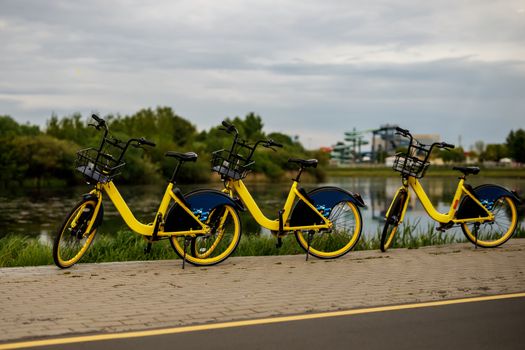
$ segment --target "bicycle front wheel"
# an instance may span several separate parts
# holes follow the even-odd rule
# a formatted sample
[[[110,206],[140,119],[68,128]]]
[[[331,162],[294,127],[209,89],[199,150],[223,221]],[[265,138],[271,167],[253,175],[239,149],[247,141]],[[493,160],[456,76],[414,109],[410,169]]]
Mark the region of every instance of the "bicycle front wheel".
[[[327,259],[337,258],[349,252],[357,243],[361,234],[362,226],[362,221],[360,212],[356,205],[349,201],[343,201],[335,205],[332,209],[328,218],[332,223],[332,230],[315,232],[308,243],[308,231],[296,231],[295,236],[299,244],[305,251],[309,251],[310,254],[318,258]]]
[[[394,240],[395,235],[397,231],[405,203],[407,199],[407,192],[402,190],[397,193],[397,194],[392,203],[381,235],[380,246],[380,250],[384,252],[391,247]]]
[[[93,198],[88,198],[81,201],[76,205],[68,216],[59,230],[53,244],[53,259],[56,265],[61,268],[68,268],[72,266],[80,260],[89,247],[93,240],[97,230],[92,223],[96,219],[95,212],[97,204],[97,200]]]
[[[491,211],[494,216],[494,221],[479,223],[464,223],[461,225],[463,232],[468,239],[470,241],[482,247],[487,247],[487,248],[500,246],[512,237],[517,225],[517,211],[515,203],[511,198],[505,196],[500,198],[495,202]],[[477,232],[477,238],[475,225],[479,225]]]
[[[223,261],[233,253],[239,243],[241,235],[241,222],[236,209],[229,205],[223,205],[212,210],[206,222],[211,229],[210,233],[203,235],[199,235],[191,239],[190,247],[186,253],[186,261],[197,266],[205,266],[217,264]],[[184,255],[184,236],[171,236],[170,242],[177,255],[182,258]]]
[[[384,252],[391,247],[394,238],[396,233],[399,226],[399,224],[393,220],[388,220],[388,218],[383,229],[381,237],[380,245],[380,249],[383,253]]]

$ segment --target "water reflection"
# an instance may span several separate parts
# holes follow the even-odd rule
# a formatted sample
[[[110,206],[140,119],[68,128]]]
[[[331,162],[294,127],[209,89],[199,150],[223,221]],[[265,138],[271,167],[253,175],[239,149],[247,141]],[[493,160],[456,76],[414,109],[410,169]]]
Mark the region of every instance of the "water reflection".
[[[43,241],[53,236],[67,214],[83,193],[88,191],[88,187],[74,187],[76,188],[33,190],[22,190],[0,193],[0,236],[10,233],[19,233],[34,236],[40,236]],[[377,234],[382,229],[384,216],[394,194],[401,184],[400,177],[373,177],[369,178],[339,177],[322,184],[303,184],[304,189],[309,190],[319,186],[337,186],[362,195],[368,208],[362,208],[362,215],[364,223],[363,233],[368,236]],[[122,186],[120,190],[134,214],[140,220],[147,223],[153,221],[155,213],[164,190],[163,186]],[[284,203],[291,182],[283,183],[246,183],[248,187],[264,214],[271,218],[276,218],[279,210]],[[449,177],[445,178],[426,178],[421,181],[429,197],[440,212],[447,212],[457,186],[457,179]],[[113,205],[107,199],[104,203],[105,217],[100,231],[108,235],[126,227]],[[433,221],[429,219],[420,203],[412,195],[405,222],[414,224],[418,223],[419,230],[425,230]],[[509,189],[525,190],[525,179],[502,178],[490,179],[471,176],[468,182],[474,186],[485,183],[497,183]],[[242,217],[244,233],[262,232],[260,228],[247,212]],[[220,189],[221,183],[191,186],[181,186],[183,192],[206,187]],[[523,225],[523,208],[519,208],[520,221]],[[460,230],[451,230],[449,234],[462,235]]]

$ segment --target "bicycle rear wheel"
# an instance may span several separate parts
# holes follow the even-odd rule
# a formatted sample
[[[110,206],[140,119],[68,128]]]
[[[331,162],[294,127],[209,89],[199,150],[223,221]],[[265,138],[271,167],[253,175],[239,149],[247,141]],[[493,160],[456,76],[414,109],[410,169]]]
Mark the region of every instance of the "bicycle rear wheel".
[[[93,222],[96,218],[94,214],[97,204],[97,198],[88,198],[82,200],[76,205],[68,216],[59,230],[53,244],[53,259],[56,265],[61,268],[69,268],[79,261],[87,250],[94,239],[97,229]]]
[[[463,232],[469,241],[482,247],[487,247],[487,248],[500,246],[512,237],[517,225],[517,211],[516,206],[512,198],[505,196],[499,198],[494,204],[491,210],[495,218],[494,221],[481,223],[464,223],[461,225]],[[476,231],[475,225],[479,225],[476,238],[475,229]]]
[[[318,258],[327,259],[337,258],[349,252],[357,243],[361,234],[362,228],[362,221],[360,212],[356,205],[349,201],[342,201],[335,205],[332,209],[328,218],[333,224],[332,229],[328,231],[324,231],[316,232],[308,244],[308,231],[296,231],[295,236],[299,244],[305,251],[309,251],[310,254]]]
[[[192,238],[189,249],[186,253],[186,261],[197,266],[205,266],[217,264],[223,261],[233,253],[239,243],[241,235],[241,222],[236,209],[229,205],[223,205],[212,210],[206,223],[211,228],[211,232],[205,235],[199,235]],[[171,236],[170,242],[177,255],[182,258],[184,255],[184,236]]]
[[[383,229],[380,242],[380,249],[383,253],[392,246],[394,239],[396,233],[398,228],[404,206],[407,199],[407,193],[402,190],[400,190],[397,195],[394,199],[391,205],[390,210]]]

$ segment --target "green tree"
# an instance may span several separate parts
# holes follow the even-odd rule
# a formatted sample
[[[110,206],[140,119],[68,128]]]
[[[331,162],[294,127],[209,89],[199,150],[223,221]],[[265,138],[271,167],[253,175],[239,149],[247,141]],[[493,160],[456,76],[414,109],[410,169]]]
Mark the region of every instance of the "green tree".
[[[90,141],[94,139],[96,134],[97,134],[95,129],[88,126],[88,123],[84,122],[80,113],[76,113],[72,115],[64,117],[60,119],[54,114],[51,117],[47,123],[46,128],[46,134],[62,140],[69,140],[84,146],[90,143]]]
[[[488,144],[485,150],[481,156],[482,160],[485,161],[485,160],[490,161],[499,161],[500,159],[508,156],[508,152],[507,148],[505,144]]]
[[[5,138],[23,135],[38,135],[40,132],[39,127],[34,125],[25,124],[19,125],[14,119],[7,115],[0,115],[0,139]]]
[[[462,147],[458,147],[450,150],[440,150],[439,153],[440,157],[442,158],[445,163],[459,163],[464,162],[466,158]]]
[[[23,180],[35,179],[37,186],[41,186],[43,179],[50,178],[59,178],[71,182],[73,181],[73,170],[71,166],[75,156],[75,151],[79,146],[69,141],[57,139],[48,135],[38,135],[36,136],[23,136],[15,137],[9,144],[11,151],[9,157],[11,162],[16,163],[16,169],[13,175],[20,183]]]
[[[485,143],[483,141],[479,140],[477,141],[476,141],[474,145],[474,149],[476,153],[476,154],[481,155],[484,153],[485,149]]]
[[[525,163],[525,131],[521,128],[515,131],[511,130],[509,134],[506,139],[506,144],[508,151],[509,155],[516,161],[521,163]]]

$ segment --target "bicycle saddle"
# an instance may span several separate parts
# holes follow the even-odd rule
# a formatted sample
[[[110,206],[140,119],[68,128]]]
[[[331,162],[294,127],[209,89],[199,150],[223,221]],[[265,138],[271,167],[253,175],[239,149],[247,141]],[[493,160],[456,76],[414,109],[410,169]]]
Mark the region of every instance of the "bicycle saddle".
[[[465,167],[455,166],[454,165],[453,170],[457,170],[461,172],[465,175],[471,174],[475,175],[479,173],[480,172],[480,168],[478,167]]]
[[[296,163],[300,165],[305,168],[309,167],[313,167],[316,168],[318,163],[318,160],[316,159],[310,159],[306,160],[302,159],[291,158],[287,161],[291,163]]]
[[[198,157],[198,155],[194,152],[190,152],[182,153],[171,151],[167,151],[165,154],[166,157],[172,157],[177,159],[181,161],[196,161]]]

